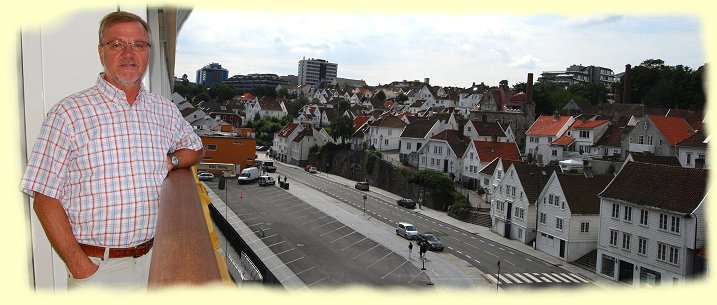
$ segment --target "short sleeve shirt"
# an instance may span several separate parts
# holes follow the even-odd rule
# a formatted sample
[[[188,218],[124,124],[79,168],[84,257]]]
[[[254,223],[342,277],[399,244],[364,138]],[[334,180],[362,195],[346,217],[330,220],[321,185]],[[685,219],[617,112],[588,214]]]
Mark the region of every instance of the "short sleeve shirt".
[[[135,245],[150,239],[154,236],[161,185],[167,174],[167,154],[178,149],[201,150],[202,146],[201,140],[171,101],[147,91],[143,85],[132,107],[127,101],[123,91],[106,82],[101,73],[95,86],[65,98],[48,112],[30,156],[21,184],[21,190],[32,196],[35,191],[59,200],[66,212],[74,235],[80,243],[111,247],[125,247]]]

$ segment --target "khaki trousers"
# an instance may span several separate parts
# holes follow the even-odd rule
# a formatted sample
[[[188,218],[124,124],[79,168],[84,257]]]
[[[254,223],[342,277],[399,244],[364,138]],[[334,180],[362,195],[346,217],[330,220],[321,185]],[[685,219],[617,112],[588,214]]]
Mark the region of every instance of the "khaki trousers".
[[[105,248],[104,258],[89,257],[92,262],[99,266],[98,270],[92,275],[86,278],[80,279],[74,279],[68,270],[68,290],[86,287],[98,288],[125,289],[146,290],[148,281],[149,270],[151,261],[152,250],[140,257],[136,258],[131,257],[121,258],[109,258],[109,248]]]

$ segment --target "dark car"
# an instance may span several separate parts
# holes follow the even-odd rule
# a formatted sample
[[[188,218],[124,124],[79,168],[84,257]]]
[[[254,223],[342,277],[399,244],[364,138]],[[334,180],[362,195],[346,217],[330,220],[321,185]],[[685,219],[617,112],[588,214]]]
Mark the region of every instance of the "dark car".
[[[445,248],[444,247],[443,243],[433,234],[429,232],[425,232],[427,233],[422,233],[418,235],[418,241],[421,242],[427,242],[428,244],[428,249],[432,251],[441,251]]]
[[[369,184],[366,182],[358,182],[355,184],[355,188],[359,190],[365,191],[369,191]]]
[[[415,208],[416,204],[412,199],[404,198],[400,198],[402,199],[397,200],[397,204],[402,207],[413,209]]]

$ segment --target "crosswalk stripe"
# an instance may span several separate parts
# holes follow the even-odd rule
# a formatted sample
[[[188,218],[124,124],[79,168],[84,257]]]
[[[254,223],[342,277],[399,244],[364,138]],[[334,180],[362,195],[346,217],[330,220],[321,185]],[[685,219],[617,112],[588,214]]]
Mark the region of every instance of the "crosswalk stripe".
[[[574,283],[579,283],[581,282],[575,279],[569,274],[562,274],[560,275],[564,277],[565,278],[566,278]]]
[[[544,274],[537,273],[533,273],[534,275],[539,276],[540,276],[540,279],[544,281],[549,283],[552,282],[553,282],[554,278],[552,281],[551,278],[543,276]]]
[[[489,274],[484,274],[484,276],[488,278],[488,279],[494,283],[498,282],[497,281],[496,278]]]
[[[564,282],[569,283],[570,283],[570,281],[565,279],[566,278],[564,278],[559,274],[555,273],[551,273],[551,275],[555,277]]]
[[[542,273],[543,276],[548,278],[552,281],[555,282],[559,282],[561,281],[551,276],[551,274],[546,273]]]
[[[575,278],[580,281],[584,283],[588,283],[590,282],[584,279],[579,275],[577,274],[572,274],[572,273],[565,276],[571,276],[569,277]]]
[[[509,278],[513,281],[517,283],[522,283],[522,282],[511,274],[505,274],[505,277]]]
[[[538,283],[542,282],[542,281],[532,275],[528,273],[524,273],[525,276],[530,278],[534,281]]]
[[[513,283],[509,280],[504,277],[506,276],[503,276],[501,280],[505,283],[507,284],[511,284]]]
[[[519,273],[517,273],[513,274],[517,277],[521,278],[521,279],[527,283],[531,283],[531,281]]]

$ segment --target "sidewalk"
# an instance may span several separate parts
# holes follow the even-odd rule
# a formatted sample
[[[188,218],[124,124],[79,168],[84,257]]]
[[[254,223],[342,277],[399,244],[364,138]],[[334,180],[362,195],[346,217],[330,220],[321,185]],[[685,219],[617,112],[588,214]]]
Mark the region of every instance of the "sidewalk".
[[[607,280],[594,273],[556,258],[545,253],[532,248],[532,247],[515,240],[510,240],[491,232],[489,228],[469,223],[464,222],[449,216],[444,212],[438,211],[425,207],[421,209],[416,208],[416,212],[432,218],[436,220],[456,227],[490,240],[493,242],[526,254],[550,264],[557,266],[567,272],[572,273],[579,274],[590,280],[596,285],[603,288],[622,287],[622,284]],[[339,176],[323,173],[321,175],[333,181],[352,187],[356,182]],[[397,200],[401,197],[387,191],[371,186],[371,192],[377,193],[383,196]],[[490,207],[490,205],[484,203],[479,207]],[[470,196],[477,195],[474,191]],[[420,260],[416,262],[420,265]],[[481,270],[479,273],[484,274]]]

